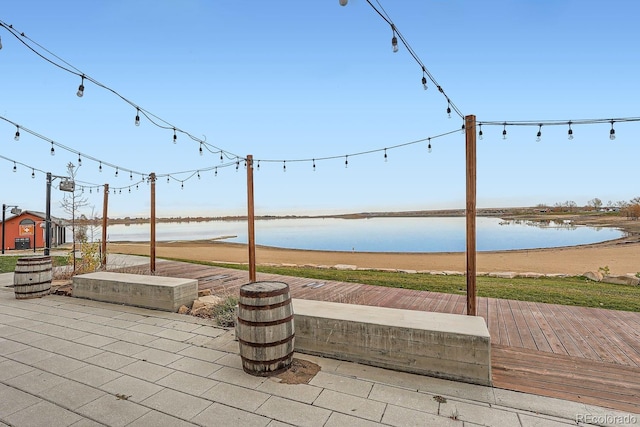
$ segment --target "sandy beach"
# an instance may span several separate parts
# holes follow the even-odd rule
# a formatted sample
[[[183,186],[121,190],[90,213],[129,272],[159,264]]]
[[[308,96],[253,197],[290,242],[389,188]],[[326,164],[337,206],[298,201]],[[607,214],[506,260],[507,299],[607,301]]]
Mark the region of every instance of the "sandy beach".
[[[640,272],[640,237],[636,235],[631,237],[590,245],[558,248],[488,252],[477,252],[477,272],[532,272],[548,274],[559,273],[573,275],[580,275],[588,271],[597,271],[601,267],[608,267],[611,274],[619,275]],[[391,253],[345,252],[295,250],[257,246],[256,251],[256,264],[284,264],[333,266],[339,264],[346,264],[364,268],[373,268],[440,271],[466,271],[466,253]],[[156,246],[156,256],[171,258],[232,263],[248,263],[248,249],[246,245],[213,241],[180,241],[178,242],[158,242]],[[144,255],[150,255],[150,243],[122,242],[109,244],[108,252]]]

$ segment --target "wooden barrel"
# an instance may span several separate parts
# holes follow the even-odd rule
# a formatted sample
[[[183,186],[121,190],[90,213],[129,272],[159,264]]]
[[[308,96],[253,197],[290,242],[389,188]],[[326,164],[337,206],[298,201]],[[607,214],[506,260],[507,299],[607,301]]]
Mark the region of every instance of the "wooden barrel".
[[[251,283],[241,286],[238,308],[238,318],[236,331],[244,371],[254,376],[271,376],[288,369],[292,362],[294,349],[294,319],[289,289],[287,283],[263,281]]]
[[[28,257],[18,258],[14,273],[14,290],[16,299],[25,299],[41,297],[50,293],[52,274],[52,262],[50,256],[36,256],[32,257]]]

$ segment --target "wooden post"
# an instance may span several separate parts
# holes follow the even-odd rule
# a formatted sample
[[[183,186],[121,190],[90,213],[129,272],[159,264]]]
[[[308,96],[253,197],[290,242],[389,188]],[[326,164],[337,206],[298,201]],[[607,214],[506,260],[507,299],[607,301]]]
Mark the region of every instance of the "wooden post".
[[[466,250],[466,268],[467,290],[467,315],[473,316],[477,315],[476,267],[476,181],[477,177],[476,168],[476,118],[473,114],[465,117],[466,143]]]
[[[108,204],[109,184],[105,183],[104,185],[103,198],[103,204],[102,227],[102,231],[101,254],[101,268],[106,270],[107,260],[107,240],[108,212]]]
[[[248,204],[247,202],[248,212],[248,240],[249,262],[249,278],[250,282],[256,282],[256,270],[255,247],[255,236],[254,197],[253,174],[253,155],[247,155],[247,196]]]
[[[151,213],[150,224],[150,269],[151,273],[154,273],[156,269],[156,200],[155,189],[156,177],[155,173],[151,173],[149,177],[151,189],[150,202]]]

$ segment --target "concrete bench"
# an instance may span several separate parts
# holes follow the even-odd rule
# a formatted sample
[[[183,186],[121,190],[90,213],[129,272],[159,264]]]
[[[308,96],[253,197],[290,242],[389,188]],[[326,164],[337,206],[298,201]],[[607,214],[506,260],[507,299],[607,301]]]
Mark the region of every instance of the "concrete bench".
[[[167,311],[177,312],[181,305],[190,306],[194,300],[198,298],[198,280],[122,273],[104,272],[96,272],[73,277],[73,288],[72,295],[76,297],[107,302],[136,306]]]
[[[294,299],[292,303],[294,312],[295,336],[295,351],[391,369],[483,385],[491,385],[490,336],[484,319],[480,317],[346,304],[329,302]]]

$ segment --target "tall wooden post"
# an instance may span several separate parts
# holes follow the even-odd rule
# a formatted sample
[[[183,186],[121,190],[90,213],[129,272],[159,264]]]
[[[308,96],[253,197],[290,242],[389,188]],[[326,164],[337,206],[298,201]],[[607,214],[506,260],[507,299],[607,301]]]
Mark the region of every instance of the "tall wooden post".
[[[466,268],[467,290],[467,315],[476,316],[477,312],[476,268],[476,182],[477,178],[476,167],[476,119],[475,115],[465,116],[466,144],[466,250]]]
[[[156,202],[155,185],[156,181],[156,177],[155,173],[151,173],[149,177],[151,189],[150,200],[151,215],[150,222],[150,269],[151,273],[154,273],[156,269]]]
[[[247,155],[247,191],[248,223],[248,240],[249,262],[249,278],[250,282],[256,282],[256,277],[255,240],[255,232],[254,199],[253,172],[253,155]]]
[[[103,198],[103,204],[102,227],[102,231],[101,254],[101,268],[106,270],[107,260],[107,237],[108,215],[108,204],[109,184],[105,183],[104,185]]]

